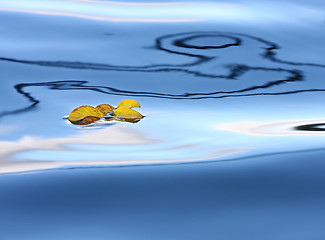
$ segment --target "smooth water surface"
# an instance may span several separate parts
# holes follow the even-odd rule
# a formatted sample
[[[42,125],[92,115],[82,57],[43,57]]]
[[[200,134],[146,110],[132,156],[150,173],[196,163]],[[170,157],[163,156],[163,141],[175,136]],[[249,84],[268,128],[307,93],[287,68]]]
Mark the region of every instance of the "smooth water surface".
[[[84,0],[27,1],[19,0],[10,1],[0,0],[1,42],[0,67],[1,71],[0,142],[0,239],[112,239],[116,240],[211,239],[321,240],[325,238],[325,204],[324,146],[325,116],[322,110],[325,100],[325,85],[323,81],[325,71],[324,52],[325,26],[324,3],[315,1],[286,1],[275,3],[264,1],[222,1],[199,2],[192,1],[132,2]],[[99,121],[88,126],[71,125],[65,118],[73,109],[82,105],[95,106],[104,102],[115,106],[124,99],[135,99],[142,104],[138,111],[147,117],[137,123]]]

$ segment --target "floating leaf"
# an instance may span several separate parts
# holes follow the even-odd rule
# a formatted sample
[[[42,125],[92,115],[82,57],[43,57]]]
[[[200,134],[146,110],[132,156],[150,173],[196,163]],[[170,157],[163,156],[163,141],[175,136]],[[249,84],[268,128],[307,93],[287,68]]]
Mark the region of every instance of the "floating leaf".
[[[114,107],[108,104],[101,104],[97,106],[96,109],[100,110],[104,115],[105,117],[108,113],[112,113],[114,109]]]
[[[125,100],[121,101],[119,105],[118,104],[118,108],[123,107],[130,108],[137,107],[141,108],[140,103],[135,100],[129,99],[130,100]]]
[[[130,108],[137,107],[141,107],[138,101],[130,99],[129,100],[125,100],[121,102],[116,110],[114,112],[114,107],[108,104],[101,104],[95,107],[89,106],[82,106],[75,109],[69,115],[68,119],[72,124],[81,125],[85,125],[90,124],[100,119],[105,117],[105,121],[113,121],[128,122],[135,123],[139,121],[144,117],[140,113]],[[107,114],[112,113],[109,115]]]
[[[70,114],[68,118],[69,121],[72,122],[76,122],[81,120],[85,118],[90,116],[98,118],[100,118],[104,117],[104,114],[102,112],[95,108],[90,106],[82,106],[73,110]]]
[[[140,113],[134,110],[127,107],[118,107],[114,112],[114,116],[115,116],[119,118],[128,119],[142,119],[143,117]]]
[[[69,121],[73,124],[78,125],[87,125],[92,123],[100,119],[99,117],[92,116],[88,116],[78,121]]]

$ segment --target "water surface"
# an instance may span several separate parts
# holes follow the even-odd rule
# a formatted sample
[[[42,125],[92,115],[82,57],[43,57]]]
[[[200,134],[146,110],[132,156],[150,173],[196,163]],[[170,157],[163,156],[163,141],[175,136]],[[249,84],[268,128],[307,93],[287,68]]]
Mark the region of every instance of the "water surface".
[[[286,1],[280,3],[235,1],[187,2],[121,2],[82,0],[27,1],[0,1],[1,34],[0,59],[1,74],[0,139],[0,183],[1,239],[237,239],[324,239],[325,200],[323,168],[325,118],[322,110],[325,87],[322,80],[325,72],[324,53],[324,4],[316,1]],[[90,126],[73,126],[65,118],[74,108],[83,105],[111,104],[115,106],[123,99],[135,99],[141,103],[140,112],[147,117],[137,123],[113,122],[100,121]]]

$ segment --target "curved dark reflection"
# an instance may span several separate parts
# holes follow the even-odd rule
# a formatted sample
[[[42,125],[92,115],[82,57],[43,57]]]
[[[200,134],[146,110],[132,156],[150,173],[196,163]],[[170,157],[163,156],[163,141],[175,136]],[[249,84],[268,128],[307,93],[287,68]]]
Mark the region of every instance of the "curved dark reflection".
[[[316,124],[309,124],[297,126],[294,128],[295,130],[304,131],[325,131],[325,128],[323,128],[325,125],[325,123],[318,123]]]
[[[29,93],[23,90],[23,88],[27,87],[25,85],[27,84],[19,84],[14,86],[15,90],[20,94],[27,98],[30,103],[31,101],[31,104],[26,107],[20,108],[14,110],[4,111],[0,113],[0,118],[4,117],[4,116],[17,114],[26,112],[34,109],[38,105],[40,101],[36,99]]]
[[[40,102],[40,100],[38,100],[29,93],[24,90],[24,88],[32,86],[38,86],[47,87],[52,90],[89,90],[111,95],[131,96],[160,98],[171,99],[215,99],[252,96],[267,95],[271,96],[274,95],[283,95],[306,92],[325,92],[325,89],[316,89],[302,90],[279,92],[275,93],[269,92],[256,93],[236,94],[231,93],[243,93],[250,90],[260,88],[267,88],[271,84],[260,87],[256,86],[235,91],[225,91],[206,93],[186,93],[177,95],[175,94],[168,94],[153,92],[146,92],[132,91],[122,90],[110,87],[105,86],[91,85],[85,85],[89,82],[85,81],[80,81],[72,80],[70,81],[65,81],[45,82],[41,83],[19,84],[15,86],[16,91],[21,94],[28,99],[31,104],[25,107],[10,111],[7,111],[0,113],[0,118],[8,115],[17,114],[29,111],[35,108]]]
[[[122,66],[107,64],[82,62],[64,61],[34,61],[1,57],[0,60],[5,61],[51,67],[115,71],[161,72],[182,72],[200,77],[219,79],[240,80],[243,74],[254,71],[277,72],[287,75],[286,77],[239,89],[235,89],[228,91],[192,92],[185,92],[177,94],[170,94],[161,92],[141,91],[132,91],[123,89],[119,89],[103,85],[88,85],[88,81],[69,80],[24,84],[26,83],[19,84],[15,86],[16,91],[21,94],[29,100],[30,105],[26,107],[10,111],[0,113],[0,117],[11,114],[16,114],[30,110],[36,107],[39,101],[24,89],[31,86],[39,86],[46,87],[53,90],[89,90],[114,95],[161,98],[176,99],[202,99],[213,98],[217,99],[222,98],[251,96],[264,95],[279,95],[292,94],[304,92],[316,92],[325,91],[325,89],[307,89],[277,92],[250,92],[259,89],[266,89],[278,85],[290,82],[295,82],[304,80],[304,76],[302,70],[293,69],[252,66],[235,63],[224,67],[229,71],[225,74],[212,74],[201,71],[191,69],[191,67],[206,63],[218,57],[203,54],[212,50],[225,49],[231,47],[242,47],[244,38],[252,40],[264,46],[264,51],[261,55],[262,57],[281,64],[286,64],[300,66],[304,65],[308,66],[325,67],[325,66],[320,64],[291,62],[277,59],[275,50],[281,49],[278,45],[270,41],[257,37],[241,33],[219,32],[187,32],[161,36],[155,39],[155,49],[172,54],[187,56],[191,61],[187,63],[179,64],[155,64],[143,66]],[[230,41],[221,45],[201,45],[199,46],[189,43],[189,41],[207,37],[212,37],[226,39]],[[193,50],[200,53],[187,52]]]
[[[221,37],[233,40],[233,43],[230,43],[221,45],[211,46],[195,46],[187,43],[187,41],[193,40],[194,39],[211,37],[215,37],[215,35],[207,34],[199,34],[201,35],[196,35],[184,38],[174,41],[174,45],[178,47],[190,48],[199,49],[218,49],[225,48],[233,46],[240,46],[242,41],[241,40],[240,38],[236,37],[229,36],[225,35],[218,35],[218,37]]]
[[[246,34],[226,32],[186,32],[184,33],[180,33],[161,36],[155,39],[155,49],[169,53],[186,56],[195,59],[191,62],[182,64],[154,64],[142,66],[130,66],[116,65],[101,63],[96,63],[73,61],[50,61],[40,60],[36,61],[2,57],[0,59],[1,61],[5,61],[28,64],[51,67],[73,68],[78,69],[100,70],[119,71],[135,71],[148,72],[165,71],[169,72],[174,71],[179,71],[204,77],[219,78],[232,78],[233,74],[225,75],[221,75],[209,74],[198,71],[194,71],[182,68],[185,67],[195,66],[215,59],[217,56],[212,57],[201,54],[195,54],[184,51],[184,49],[194,49],[201,50],[218,49],[232,47],[238,47],[242,45],[242,38],[245,38],[253,40],[265,46],[264,51],[261,55],[269,60],[283,64],[302,66],[308,66],[325,67],[323,64],[294,62],[282,60],[276,57],[276,52],[273,50],[277,50],[281,48],[276,43],[257,37]],[[194,46],[196,45],[186,43],[187,41],[205,37],[219,37],[231,40],[228,44],[212,46]],[[177,50],[170,48],[175,46]]]

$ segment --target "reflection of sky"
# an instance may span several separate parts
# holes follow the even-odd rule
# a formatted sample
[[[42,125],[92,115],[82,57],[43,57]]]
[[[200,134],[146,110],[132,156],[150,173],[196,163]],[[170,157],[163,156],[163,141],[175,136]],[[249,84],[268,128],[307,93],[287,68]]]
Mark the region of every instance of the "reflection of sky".
[[[251,2],[247,4],[226,2],[181,2],[159,3],[151,2],[141,3],[105,1],[78,0],[73,0],[69,1],[65,0],[47,1],[26,1],[22,0],[8,1],[2,0],[0,3],[0,11],[25,12],[39,14],[68,16],[98,20],[117,21],[149,21],[153,22],[160,21],[165,22],[206,20],[213,21],[256,21],[257,19],[267,21],[275,21],[322,20],[322,13],[316,8],[286,3],[281,3],[281,5],[269,5],[263,2],[263,5],[256,2]],[[290,16],[286,13],[291,12]]]
[[[275,85],[266,89],[255,89],[248,93],[276,93],[305,89],[325,89],[324,68],[274,63],[260,56],[267,46],[243,36],[243,46],[215,50],[180,49],[192,53],[215,57],[210,63],[189,67],[178,66],[193,61],[191,57],[160,51],[153,46],[157,37],[183,32],[204,31],[225,31],[250,34],[277,43],[282,48],[276,51],[280,59],[323,64],[324,29],[322,8],[317,9],[316,1],[289,0],[278,2],[264,1],[263,6],[257,1],[238,1],[240,4],[192,1],[152,5],[118,2],[103,4],[90,0],[59,1],[53,0],[0,0],[0,9],[1,24],[0,57],[53,63],[59,61],[98,63],[119,66],[147,66],[153,64],[169,64],[182,71],[170,71],[166,69],[156,72],[144,71],[134,72],[109,70],[105,71],[43,66],[0,59],[0,99],[0,185],[1,239],[108,239],[148,239],[151,235],[155,240],[184,239],[204,239],[246,240],[249,234],[253,240],[296,239],[324,239],[325,191],[324,132],[297,131],[292,128],[297,125],[324,123],[325,92],[311,92],[269,96],[265,95],[234,97],[232,93],[226,98],[183,100],[111,95],[88,89],[57,89],[47,83],[52,81],[85,80],[88,86],[105,86],[122,90],[156,92],[163,94],[204,93],[242,89],[284,78],[289,74],[281,72],[251,71],[234,80],[203,77],[188,74],[185,70],[197,70],[204,74],[225,72],[227,64],[245,64],[249,66],[297,69],[303,73],[305,80]],[[71,125],[63,117],[80,105],[116,104],[127,98],[135,98],[143,106],[138,110],[147,117],[136,124],[120,123],[89,127]],[[30,104],[28,99],[15,90],[14,86],[21,83],[32,84],[22,90],[41,102],[30,111],[2,116],[2,112],[22,109]],[[207,22],[143,24],[108,22],[113,21],[166,21],[173,22],[197,19],[208,20]],[[199,45],[219,45],[220,39],[213,37],[196,39],[190,42]],[[132,167],[143,164],[193,163],[192,161],[208,164],[197,164]],[[170,40],[162,43],[165,48],[180,50]],[[3,174],[31,170],[35,174]],[[221,39],[222,44],[227,43],[227,39]],[[50,171],[36,172],[42,168]]]
[[[132,147],[128,146],[111,146],[95,145],[81,146],[81,145],[66,146],[70,150],[57,151],[59,150],[37,150],[20,153],[15,155],[17,159],[42,161],[46,160],[51,161],[99,161],[116,162],[123,161],[136,164],[142,161],[146,161],[149,163],[159,163],[162,161],[171,161],[175,162],[180,161],[194,161],[207,160],[217,158],[223,156],[225,150],[216,148],[212,151],[208,148],[204,148],[191,145],[177,148],[174,145],[172,149],[164,148],[164,145],[159,145],[149,146],[145,145]],[[240,152],[240,149],[230,149],[233,153]]]
[[[116,106],[121,100],[132,97],[109,95],[85,89],[59,90],[43,85],[27,87],[23,89],[41,102],[31,111],[15,115],[9,115],[0,119],[0,158],[1,164],[27,164],[34,160],[46,168],[46,161],[59,161],[61,165],[81,162],[91,164],[96,161],[120,162],[128,159],[128,164],[140,162],[179,161],[195,161],[218,160],[263,153],[322,147],[324,137],[322,133],[295,136],[296,132],[280,127],[275,137],[269,134],[248,135],[244,124],[252,121],[257,127],[284,121],[298,121],[295,123],[316,123],[325,117],[321,111],[325,95],[320,92],[273,96],[233,97],[223,99],[177,100],[137,97],[143,107],[139,111],[148,117],[136,124],[120,123],[114,126],[103,126],[96,129],[69,125],[62,118],[78,106],[108,103]],[[282,48],[277,51],[279,58],[284,59],[322,63],[322,57],[318,50],[322,47],[323,32],[315,28],[301,28],[302,24],[295,24],[290,19],[273,34],[265,26],[258,28],[238,25],[239,19],[254,19],[254,23],[260,23],[259,19],[267,20],[271,13],[265,9],[259,13],[257,4],[249,5],[189,2],[174,5],[170,4],[141,6],[121,4],[92,4],[79,1],[67,1],[62,5],[57,1],[27,1],[4,1],[0,1],[0,7],[26,10],[62,11],[78,14],[89,14],[96,16],[109,16],[111,12],[124,18],[134,17],[151,18],[156,8],[155,18],[175,18],[175,14],[167,9],[172,8],[180,14],[176,18],[196,17],[212,21],[203,23],[165,25],[145,24],[130,25],[74,19],[56,18],[34,14],[12,14],[8,11],[0,17],[10,24],[4,25],[1,49],[2,57],[30,60],[84,62],[108,64],[115,66],[147,66],[151,64],[163,64],[178,65],[190,63],[194,60],[187,56],[167,53],[153,48],[156,38],[168,34],[196,31],[216,31],[216,24],[210,24],[214,20],[226,19],[234,24],[218,25],[217,31],[228,31],[251,34],[278,43]],[[105,86],[123,90],[179,94],[195,92],[227,91],[241,89],[287,77],[288,73],[278,72],[250,71],[237,80],[204,78],[191,75],[181,71],[139,72],[117,71],[99,71],[40,66],[1,61],[2,73],[1,94],[7,101],[1,107],[1,112],[29,106],[28,100],[14,90],[13,85],[21,83],[43,83],[51,81],[84,80],[91,86]],[[304,72],[305,81],[276,85],[266,89],[257,89],[249,93],[275,92],[325,87],[321,79],[325,71],[321,68],[285,65],[272,62],[260,57],[266,45],[243,36],[243,47],[213,50],[180,49],[172,45],[172,38],[161,43],[168,49],[214,57],[212,62],[187,68],[205,73],[226,73],[226,66],[233,63],[253,66],[297,69]],[[195,39],[190,43],[200,45],[226,44],[228,39],[211,37]],[[292,16],[303,19],[302,6],[298,9],[287,3],[282,6],[284,11],[290,5],[293,9]],[[219,15],[217,11],[234,12],[228,16]],[[272,13],[277,20],[284,20],[279,10],[277,16]],[[309,19],[318,18],[317,11]],[[304,44],[307,40],[314,43],[309,45]],[[177,68],[181,70],[187,70],[186,66]],[[249,16],[249,10],[255,13]],[[280,136],[284,131],[287,136]]]
[[[152,111],[146,110],[148,117],[136,124],[119,123],[113,127],[86,129],[79,128],[79,135],[56,139],[37,139],[16,145],[10,155],[12,163],[17,164],[32,161],[44,162],[48,161],[61,162],[68,164],[91,163],[98,164],[98,161],[104,161],[99,164],[153,164],[171,162],[181,162],[221,160],[236,158],[236,156],[245,156],[275,152],[302,150],[312,148],[323,148],[322,140],[325,134],[317,132],[307,132],[300,136],[290,126],[309,123],[321,122],[321,120],[297,121],[289,126],[280,122],[256,122],[256,128],[260,130],[259,135],[254,135],[254,128],[251,136],[245,124],[234,119],[226,124],[227,116],[223,113],[219,113],[203,111],[184,111],[180,113],[171,109],[167,112]],[[191,121],[192,116],[202,116],[198,119]],[[280,135],[269,136],[274,131]],[[238,130],[242,125],[242,133]],[[107,140],[105,144],[105,136],[107,136]],[[168,114],[168,121],[165,120]],[[282,136],[282,132],[287,135]],[[265,129],[261,128],[265,125]]]
[[[63,138],[34,138],[12,142],[12,150],[2,150],[2,155],[8,157],[7,153],[15,159],[23,160],[54,161],[99,161],[103,160],[112,161],[117,161],[122,160],[136,163],[142,160],[156,162],[168,160],[181,161],[207,160],[218,158],[233,153],[245,151],[246,146],[234,147],[222,140],[223,134],[214,130],[213,127],[215,120],[211,115],[201,114],[205,116],[199,121],[190,121],[184,125],[190,118],[199,112],[188,111],[180,114],[171,110],[167,112],[143,111],[150,116],[136,124],[120,123],[112,127],[88,129],[75,126],[71,126],[80,130],[76,136],[70,136]],[[169,121],[166,121],[166,114],[169,114]],[[10,146],[8,141],[1,144]],[[19,153],[15,154],[15,149]]]

